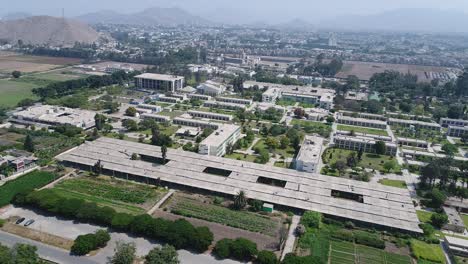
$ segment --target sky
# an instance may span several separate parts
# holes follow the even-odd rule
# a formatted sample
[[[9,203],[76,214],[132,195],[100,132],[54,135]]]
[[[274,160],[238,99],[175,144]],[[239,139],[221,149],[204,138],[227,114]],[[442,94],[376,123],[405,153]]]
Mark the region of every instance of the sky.
[[[61,16],[62,8],[65,8],[65,14],[69,17],[77,16],[85,13],[98,11],[104,9],[127,13],[140,11],[150,7],[181,7],[192,13],[217,21],[232,20],[251,22],[266,22],[271,23],[276,22],[280,23],[299,18],[312,22],[338,17],[344,15],[368,15],[401,8],[423,8],[446,9],[461,11],[468,14],[468,0],[319,0],[197,0],[78,0],[18,0],[12,1],[0,0],[0,14],[16,12],[26,12],[35,15],[48,15]]]

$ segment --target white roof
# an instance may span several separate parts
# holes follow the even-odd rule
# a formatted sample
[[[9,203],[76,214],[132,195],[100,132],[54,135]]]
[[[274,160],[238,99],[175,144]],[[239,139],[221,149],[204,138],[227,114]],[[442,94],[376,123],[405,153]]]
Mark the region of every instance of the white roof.
[[[185,78],[181,76],[168,75],[151,73],[143,73],[145,74],[141,74],[134,77],[136,78],[147,79],[155,80],[170,81],[172,81],[179,80]]]

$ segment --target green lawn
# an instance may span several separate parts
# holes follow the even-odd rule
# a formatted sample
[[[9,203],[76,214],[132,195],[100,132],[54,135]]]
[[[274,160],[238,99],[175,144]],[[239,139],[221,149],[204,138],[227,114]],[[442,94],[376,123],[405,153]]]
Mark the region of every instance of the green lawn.
[[[281,149],[280,147],[270,151],[270,153],[275,154],[278,156],[286,158],[291,158],[295,155],[295,151],[294,148],[289,145],[288,146],[288,147],[284,149]],[[265,139],[261,139],[254,145],[253,149],[259,148],[268,150],[268,146],[265,143]],[[281,137],[277,137],[276,138],[279,142],[280,138]]]
[[[460,214],[461,218],[463,219],[464,223],[468,230],[468,215],[466,214]]]
[[[13,107],[17,105],[17,103],[26,98],[31,98],[36,99],[32,92],[33,89],[39,87],[38,85],[26,82],[13,81],[7,80],[0,80],[0,107]]]
[[[226,158],[232,159],[245,161],[252,162],[256,159],[256,156],[252,155],[246,155],[238,153],[232,153],[234,154],[230,154],[223,156]]]
[[[444,264],[446,263],[444,254],[439,244],[428,244],[424,242],[415,239],[411,239],[411,249],[413,253],[414,256],[419,260],[425,260]]]
[[[56,82],[68,81],[69,80],[78,79],[86,77],[87,76],[83,75],[72,73],[57,71],[53,72],[51,72],[35,74],[30,76],[34,78]]]
[[[384,155],[380,155],[369,153],[364,153],[361,161],[359,161],[357,165],[358,167],[374,169],[380,171],[384,171],[383,164],[388,161],[393,160],[395,158],[390,156]],[[325,150],[324,154],[322,156],[324,163],[330,165],[334,163],[339,160],[342,160],[346,162],[347,157],[353,152],[357,152],[356,151],[334,148],[330,148]],[[396,171],[397,173],[400,169],[398,167]]]
[[[384,185],[394,187],[406,189],[407,187],[405,181],[397,180],[386,179],[382,179],[378,182]]]
[[[371,134],[376,135],[384,136],[388,136],[387,130],[370,128],[365,127],[355,126],[351,126],[338,124],[337,126],[337,130],[346,131],[353,131],[359,133]]]
[[[419,221],[425,223],[430,223],[431,221],[431,217],[434,213],[426,211],[418,210],[416,211]]]

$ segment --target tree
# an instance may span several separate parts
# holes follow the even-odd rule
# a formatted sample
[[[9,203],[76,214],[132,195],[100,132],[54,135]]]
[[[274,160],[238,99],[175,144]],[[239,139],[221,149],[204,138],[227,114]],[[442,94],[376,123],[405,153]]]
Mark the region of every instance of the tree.
[[[274,150],[278,148],[279,147],[279,143],[277,139],[273,137],[268,137],[265,141],[265,143],[268,147],[270,150]]]
[[[335,122],[335,118],[333,116],[329,116],[326,118],[326,122],[329,124],[333,124],[331,123]]]
[[[465,144],[467,144],[468,142],[468,133],[466,133],[462,135],[461,138],[461,142]]]
[[[95,124],[97,130],[102,130],[106,121],[106,117],[104,115],[100,114],[96,114],[94,118],[95,122],[96,126]]]
[[[88,254],[90,252],[96,248],[96,238],[94,234],[84,234],[86,235],[81,235],[76,238],[73,245],[70,250],[72,254],[80,256]]]
[[[37,247],[35,246],[30,245],[26,244],[15,244],[11,250],[9,255],[11,256],[11,264],[24,264],[22,263],[31,264],[43,264],[44,262],[42,261],[37,253]],[[1,256],[0,259],[1,261]],[[4,262],[7,263],[9,262]]]
[[[13,78],[17,79],[21,77],[22,73],[19,71],[16,70],[12,72],[12,74]]]
[[[92,171],[94,174],[95,175],[100,175],[102,173],[103,167],[101,160],[98,160],[94,165],[92,169]]]
[[[362,148],[360,148],[358,152],[357,157],[359,161],[362,161],[362,157],[364,152]]]
[[[290,143],[290,139],[288,137],[284,136],[283,135],[280,139],[280,146],[282,149],[286,149],[289,145]]]
[[[385,142],[381,141],[377,141],[374,146],[374,147],[376,154],[383,155],[387,154],[386,153],[386,146]]]
[[[24,148],[26,151],[33,152],[35,151],[35,148],[34,143],[32,139],[31,135],[28,134],[25,139],[24,144]]]
[[[18,102],[17,106],[20,107],[26,108],[27,107],[34,105],[34,104],[36,101],[30,98],[25,98]]]
[[[247,204],[247,199],[244,191],[240,190],[242,191],[237,192],[239,193],[234,197],[234,208],[238,210],[244,209]]]
[[[312,228],[319,228],[321,227],[322,219],[322,214],[318,212],[312,211],[306,211],[303,215],[301,219],[301,224],[302,224],[307,227]]]
[[[442,206],[447,198],[445,194],[444,194],[440,191],[436,189],[433,189],[430,194],[431,200],[431,206],[436,209],[442,207]]]
[[[121,241],[116,242],[116,247],[114,250],[114,256],[110,257],[108,257],[108,264],[133,264],[133,263],[135,259],[136,247],[134,243],[125,243]]]
[[[459,96],[468,94],[468,72],[466,69],[463,73],[457,80],[455,89],[456,89],[455,93]]]
[[[450,143],[447,143],[442,146],[442,150],[449,156],[454,156],[458,151],[457,145],[456,147],[455,145]]]
[[[259,252],[255,261],[255,263],[260,264],[277,264],[279,263],[277,257],[273,252],[265,250]]]
[[[164,145],[162,147],[161,145],[161,150],[163,162],[164,164],[166,163],[167,155],[167,147],[168,146]]]
[[[431,221],[432,225],[438,228],[442,228],[447,222],[448,224],[448,216],[444,213],[436,213],[431,215]]]
[[[336,162],[332,164],[332,168],[336,170],[338,170],[339,174],[339,176],[342,176],[345,171],[347,167],[345,162],[343,160],[340,160],[336,161]]]
[[[303,118],[305,115],[305,110],[301,108],[296,108],[294,111],[294,115],[299,118]]]
[[[137,122],[131,119],[126,119],[122,121],[122,126],[128,130],[129,131],[136,131],[138,130],[138,126]]]
[[[396,168],[397,166],[397,165],[396,161],[392,159],[393,160],[390,160],[384,163],[383,168],[384,166],[384,168],[387,172],[388,173],[392,170]]]
[[[348,166],[352,168],[354,168],[357,164],[357,158],[356,151],[355,153],[354,151],[350,153],[347,158],[347,166]]]
[[[165,245],[160,248],[161,247],[156,247],[151,250],[145,257],[145,264],[178,264],[180,263],[178,259],[178,254],[176,250],[173,246],[167,245]]]
[[[257,246],[255,243],[247,239],[243,238],[237,238],[232,242],[230,252],[231,250],[231,257],[236,260],[245,261],[249,261],[258,253]]]
[[[126,115],[131,117],[135,117],[137,113],[137,111],[135,107],[130,107],[126,109],[125,114]]]
[[[225,259],[229,257],[231,254],[231,245],[233,241],[230,239],[224,238],[226,239],[222,239],[217,242],[213,250],[214,255],[221,259]]]

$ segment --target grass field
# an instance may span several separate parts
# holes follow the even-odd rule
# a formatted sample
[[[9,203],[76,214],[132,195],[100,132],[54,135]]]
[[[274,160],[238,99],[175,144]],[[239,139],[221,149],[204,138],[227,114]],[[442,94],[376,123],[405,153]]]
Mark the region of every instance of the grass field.
[[[39,87],[34,84],[26,82],[22,82],[6,80],[0,80],[0,107],[11,107],[16,106],[19,101],[26,98],[35,98],[32,92],[32,89]]]
[[[232,153],[234,154],[230,154],[223,156],[226,158],[232,159],[245,161],[252,162],[256,159],[256,156],[252,155],[246,155],[238,153]]]
[[[338,124],[337,126],[337,130],[346,131],[353,131],[357,133],[371,134],[376,135],[384,136],[388,136],[387,130],[370,128],[365,127],[355,126],[351,126]]]
[[[374,169],[380,171],[384,171],[383,164],[388,161],[393,160],[393,157],[385,155],[379,155],[368,153],[363,153],[362,160],[358,162],[357,166],[360,167]],[[323,158],[324,164],[328,164],[330,165],[334,163],[339,160],[342,160],[346,162],[346,158],[350,155],[351,152],[356,152],[356,151],[334,148],[330,148],[324,151]]]
[[[291,158],[294,156],[295,152],[294,148],[292,148],[289,144],[288,147],[284,149],[278,148],[275,149],[270,151],[270,153],[275,154],[281,157],[287,158]],[[265,144],[265,140],[263,139],[262,139],[258,141],[253,148],[254,149],[259,148],[268,150],[268,146]],[[280,140],[278,136],[277,138],[278,142]]]
[[[275,236],[276,232],[279,227],[280,222],[267,216],[262,215],[246,211],[235,211],[222,206],[200,202],[200,201],[183,196],[176,196],[178,197],[173,197],[168,205],[168,207],[172,213],[179,215],[201,219],[222,224],[229,226],[254,232],[258,232],[266,235]]]
[[[58,194],[67,198],[80,198],[89,201],[95,202],[99,205],[112,207],[117,211],[136,214],[143,213],[158,201],[162,197],[165,192],[161,189],[156,190],[156,188],[148,185],[138,184],[121,180],[111,179],[104,177],[94,178],[89,177],[85,178],[72,179],[61,182],[53,188]]]
[[[291,121],[291,125],[296,126],[294,125],[300,126],[302,130],[303,129],[305,133],[311,134],[316,133],[324,137],[328,138],[331,132],[332,132],[332,126],[325,123],[311,121],[305,120],[294,119]]]
[[[441,263],[445,264],[446,263],[444,254],[441,248],[438,244],[428,244],[424,242],[415,239],[411,239],[411,249],[415,257],[419,260],[426,260],[437,263]]]
[[[332,239],[331,244],[330,259],[330,263],[345,264],[353,264],[355,263],[362,264],[411,264],[412,262],[409,256],[395,254],[378,249],[364,246],[360,245],[356,245],[351,242],[339,241],[333,241]]]
[[[425,223],[430,223],[431,221],[431,217],[434,213],[426,211],[418,210],[416,211],[419,221]]]
[[[466,214],[460,214],[460,215],[464,222],[466,228],[468,229],[468,215]]]
[[[76,79],[77,79],[85,77],[87,76],[79,74],[64,72],[59,71],[56,71],[52,72],[42,73],[31,75],[30,76],[34,78],[45,80],[56,82],[58,82]]]
[[[407,187],[405,181],[397,180],[386,179],[382,179],[378,181],[383,185],[394,187],[406,189]]]

